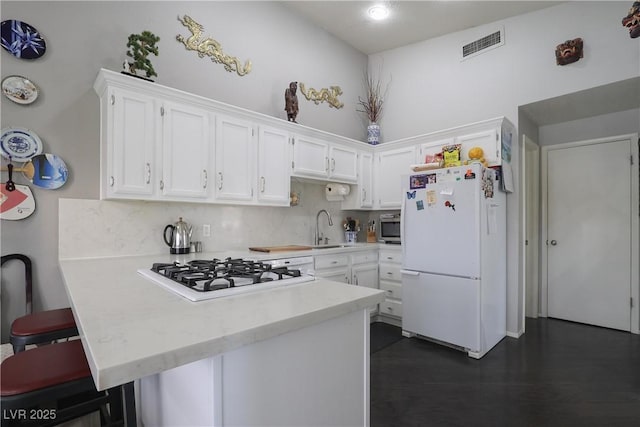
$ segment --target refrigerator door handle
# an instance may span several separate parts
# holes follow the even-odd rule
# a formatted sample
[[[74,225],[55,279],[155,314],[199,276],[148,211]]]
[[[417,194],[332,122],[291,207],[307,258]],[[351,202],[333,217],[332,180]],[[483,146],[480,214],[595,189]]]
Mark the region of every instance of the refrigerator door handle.
[[[400,270],[401,274],[406,275],[413,276],[417,276],[421,273],[414,271],[404,270]]]

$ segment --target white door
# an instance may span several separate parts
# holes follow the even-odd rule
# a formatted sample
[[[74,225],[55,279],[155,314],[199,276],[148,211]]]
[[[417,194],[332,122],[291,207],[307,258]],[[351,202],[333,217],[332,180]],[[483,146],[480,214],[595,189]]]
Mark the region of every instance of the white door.
[[[253,127],[252,123],[228,117],[218,116],[216,123],[216,142],[215,146],[216,178],[216,199],[227,200],[251,201],[253,197],[253,190],[255,167],[255,145],[253,135]]]
[[[631,295],[632,202],[631,189],[631,141],[627,139],[562,147],[549,147],[547,154],[547,261],[548,315],[556,318],[629,331],[631,319],[630,299]]]
[[[262,204],[289,206],[289,201],[291,161],[289,134],[278,129],[261,126],[259,131],[258,142],[258,201]]]
[[[165,102],[163,112],[162,134],[163,138],[163,181],[161,185],[163,196],[176,196],[180,198],[206,198],[208,194],[208,174],[210,165],[209,148],[211,141],[209,112],[196,106],[171,102]]]

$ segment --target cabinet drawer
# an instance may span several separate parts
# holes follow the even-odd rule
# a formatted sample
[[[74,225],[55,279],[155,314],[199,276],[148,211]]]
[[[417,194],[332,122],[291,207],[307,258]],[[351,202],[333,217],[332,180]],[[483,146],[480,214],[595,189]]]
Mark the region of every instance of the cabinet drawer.
[[[378,259],[377,252],[373,251],[371,252],[367,252],[352,254],[351,259],[352,265],[360,264],[373,263],[377,263]]]
[[[316,256],[314,260],[315,262],[315,270],[348,266],[349,262],[348,255],[344,254],[337,254],[333,255],[326,255]]]
[[[386,298],[392,298],[402,300],[402,287],[401,283],[382,280],[380,280],[380,289],[386,291]]]
[[[379,253],[380,253],[380,262],[396,263],[401,264],[402,262],[402,253],[401,251],[381,249]]]
[[[385,314],[400,317],[402,317],[402,301],[386,300],[379,304],[379,309],[381,314]]]
[[[380,274],[379,276],[380,280],[391,280],[401,282],[401,266],[394,264],[389,264],[381,263],[379,269],[380,267]]]

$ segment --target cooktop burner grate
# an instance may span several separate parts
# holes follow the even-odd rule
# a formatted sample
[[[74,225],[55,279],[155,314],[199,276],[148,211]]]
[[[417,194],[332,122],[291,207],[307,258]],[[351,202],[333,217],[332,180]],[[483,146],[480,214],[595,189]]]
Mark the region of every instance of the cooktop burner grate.
[[[277,281],[302,277],[300,270],[286,267],[273,267],[267,263],[250,260],[227,258],[223,260],[215,258],[211,260],[193,260],[186,263],[156,263],[152,265],[151,271],[193,291],[200,292],[207,292]]]

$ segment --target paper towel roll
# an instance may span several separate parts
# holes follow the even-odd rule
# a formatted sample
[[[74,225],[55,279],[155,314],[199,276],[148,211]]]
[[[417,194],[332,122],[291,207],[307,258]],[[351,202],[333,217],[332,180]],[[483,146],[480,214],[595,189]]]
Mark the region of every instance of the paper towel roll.
[[[339,201],[343,200],[345,196],[349,195],[350,191],[350,186],[348,185],[337,183],[328,183],[325,188],[325,194],[328,201]]]

